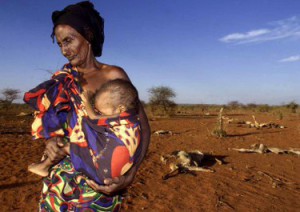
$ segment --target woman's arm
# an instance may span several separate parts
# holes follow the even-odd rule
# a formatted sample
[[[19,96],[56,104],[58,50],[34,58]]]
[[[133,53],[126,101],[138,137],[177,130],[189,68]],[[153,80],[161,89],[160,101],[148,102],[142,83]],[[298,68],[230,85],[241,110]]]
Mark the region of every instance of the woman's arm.
[[[136,164],[136,169],[138,169],[144,159],[148,149],[150,142],[150,131],[151,133],[150,127],[146,113],[145,113],[143,105],[142,105],[140,101],[139,106],[139,114],[138,114],[140,119],[142,136],[140,146],[141,144],[141,154],[139,158],[137,159]]]

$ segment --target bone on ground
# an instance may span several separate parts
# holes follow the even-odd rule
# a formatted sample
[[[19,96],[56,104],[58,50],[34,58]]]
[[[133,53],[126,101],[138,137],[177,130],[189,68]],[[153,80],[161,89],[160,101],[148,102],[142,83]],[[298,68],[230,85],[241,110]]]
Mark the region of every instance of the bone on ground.
[[[251,149],[240,148],[232,148],[232,150],[235,150],[244,153],[257,153],[261,154],[265,153],[270,152],[277,154],[293,154],[300,155],[300,150],[296,148],[285,149],[281,149],[276,147],[267,147],[267,146],[263,144],[259,144],[258,148],[257,145],[253,144]]]

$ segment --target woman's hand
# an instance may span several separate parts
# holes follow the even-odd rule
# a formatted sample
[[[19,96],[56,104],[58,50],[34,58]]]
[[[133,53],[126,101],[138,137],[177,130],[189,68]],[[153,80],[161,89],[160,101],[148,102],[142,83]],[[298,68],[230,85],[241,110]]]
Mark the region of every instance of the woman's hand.
[[[137,170],[135,169],[137,168],[133,167],[126,173],[126,175],[110,179],[105,179],[104,182],[105,185],[100,185],[95,182],[96,181],[90,180],[86,180],[87,184],[93,189],[97,192],[103,193],[107,195],[112,195],[125,188],[130,185],[133,181]]]
[[[57,163],[63,159],[66,155],[66,153],[63,149],[64,143],[63,145],[62,138],[60,137],[54,137],[47,140],[46,147],[44,152],[50,160],[53,163]]]
[[[69,143],[65,143],[62,149],[63,149],[64,152],[68,155],[70,155],[70,143],[68,142]]]

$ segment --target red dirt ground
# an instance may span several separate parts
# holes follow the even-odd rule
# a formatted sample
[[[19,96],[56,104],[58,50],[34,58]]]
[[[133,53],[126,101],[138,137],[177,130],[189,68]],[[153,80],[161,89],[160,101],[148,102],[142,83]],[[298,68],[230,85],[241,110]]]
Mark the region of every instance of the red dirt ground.
[[[249,148],[251,144],[262,143],[271,147],[287,148],[291,147],[300,148],[300,118],[297,114],[285,116],[283,120],[277,121],[275,117],[270,114],[256,114],[258,121],[264,122],[275,121],[287,127],[283,129],[256,129],[244,127],[233,124],[226,124],[225,128],[229,136],[225,138],[219,139],[209,135],[215,125],[217,116],[189,116],[155,120],[150,122],[152,130],[171,130],[174,135],[152,136],[148,154],[139,171],[134,182],[125,193],[126,198],[123,209],[129,211],[256,211],[300,211],[300,157],[295,155],[257,154],[239,153],[229,148]],[[44,146],[43,142],[31,141],[30,128],[32,117],[20,117],[0,115],[0,199],[1,211],[36,211],[41,187],[41,178],[26,171],[28,164],[39,160],[43,151]],[[211,157],[216,157],[223,160],[224,164],[220,165],[210,160],[204,161],[205,166],[216,171],[212,173],[197,172],[197,176],[186,174],[178,175],[167,180],[162,180],[162,176],[169,171],[167,166],[161,164],[160,155],[168,154],[175,150],[188,150],[198,149]],[[251,121],[251,114],[228,115],[228,116]]]

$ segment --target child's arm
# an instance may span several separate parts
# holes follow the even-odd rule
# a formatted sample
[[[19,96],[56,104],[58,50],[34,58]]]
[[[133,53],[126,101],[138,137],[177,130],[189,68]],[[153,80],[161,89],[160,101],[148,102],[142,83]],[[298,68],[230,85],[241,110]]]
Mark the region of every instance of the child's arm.
[[[44,177],[48,176],[49,172],[49,169],[54,165],[58,163],[50,159],[48,155],[46,158],[44,156],[41,162],[32,164],[28,166],[28,169],[29,171],[41,176]],[[70,144],[69,142],[64,145],[62,141],[61,140],[57,140],[56,142],[56,146],[59,148],[61,148],[64,153],[68,155],[70,155]]]

